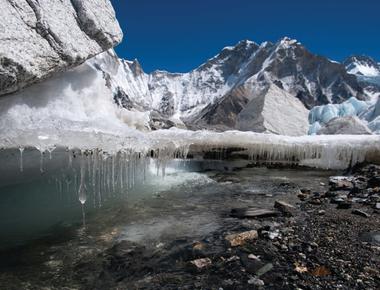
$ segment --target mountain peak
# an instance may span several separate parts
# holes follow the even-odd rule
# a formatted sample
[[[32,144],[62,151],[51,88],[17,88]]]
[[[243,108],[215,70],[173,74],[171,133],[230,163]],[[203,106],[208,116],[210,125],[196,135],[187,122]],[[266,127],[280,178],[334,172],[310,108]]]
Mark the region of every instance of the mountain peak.
[[[288,37],[284,37],[277,42],[278,46],[284,48],[288,48],[298,44],[299,46],[300,44],[296,39],[292,39]]]
[[[126,61],[126,62],[131,70],[135,76],[138,76],[144,74],[144,72],[140,63],[136,57],[133,61]]]
[[[240,46],[253,46],[251,45],[257,46],[258,44],[253,41],[246,39],[239,41],[235,47]]]

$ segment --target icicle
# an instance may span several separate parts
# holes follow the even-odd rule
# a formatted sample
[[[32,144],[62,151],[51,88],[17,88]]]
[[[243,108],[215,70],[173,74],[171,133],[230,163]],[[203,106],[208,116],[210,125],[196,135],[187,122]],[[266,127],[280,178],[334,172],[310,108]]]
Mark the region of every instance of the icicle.
[[[49,153],[49,160],[52,160],[52,153],[55,149],[54,145],[53,147],[49,147],[47,150]]]
[[[68,159],[69,157],[68,162],[68,168],[72,168],[72,153],[69,149],[68,154]]]
[[[83,204],[81,204],[82,214],[82,222],[84,229],[86,226],[86,222],[85,209],[85,205]]]
[[[24,169],[23,164],[23,153],[25,148],[23,147],[19,147],[20,157],[19,164],[20,162],[20,172],[23,172],[23,167]]]
[[[91,157],[92,161],[92,172],[91,181],[92,187],[93,201],[93,205],[95,209],[96,207],[96,162],[95,153],[94,151]]]
[[[120,187],[120,188],[122,192],[124,188],[123,175],[123,161],[124,153],[120,153],[119,164],[119,171]]]
[[[112,190],[115,195],[115,161],[116,155],[115,155],[113,156],[112,157]]]
[[[43,165],[43,157],[44,153],[41,149],[40,151],[40,172],[43,173],[44,172]]]
[[[78,192],[78,196],[79,202],[81,203],[82,213],[82,217],[83,225],[85,228],[85,215],[84,204],[86,203],[87,197],[87,190],[85,182],[85,176],[86,172],[84,159],[83,152],[82,153],[81,157],[80,174],[80,184]]]

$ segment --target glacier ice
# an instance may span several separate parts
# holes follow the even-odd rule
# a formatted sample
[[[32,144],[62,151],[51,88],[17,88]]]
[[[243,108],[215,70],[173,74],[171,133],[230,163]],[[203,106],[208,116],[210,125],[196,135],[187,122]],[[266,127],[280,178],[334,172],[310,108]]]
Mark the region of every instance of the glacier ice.
[[[337,117],[350,116],[357,116],[361,114],[367,110],[370,105],[364,101],[361,101],[352,96],[351,98],[344,102],[340,104],[329,104],[322,106],[317,106],[311,109],[309,115],[309,123],[312,124],[317,121],[324,124],[328,123],[332,119]]]
[[[380,103],[380,99],[374,99],[367,101],[361,101],[354,97],[352,97],[344,102],[340,104],[329,104],[321,106],[317,106],[311,109],[309,113],[309,134],[316,134],[320,128],[328,123],[333,119],[340,117],[353,117],[357,116],[366,123],[371,121],[375,118],[376,114],[376,108]],[[368,124],[371,130],[376,133],[376,129],[373,128],[376,126]]]

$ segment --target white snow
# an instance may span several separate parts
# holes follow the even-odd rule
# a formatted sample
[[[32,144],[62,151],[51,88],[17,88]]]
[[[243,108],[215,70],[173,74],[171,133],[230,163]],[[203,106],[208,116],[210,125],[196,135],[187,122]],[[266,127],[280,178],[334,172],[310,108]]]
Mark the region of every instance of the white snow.
[[[365,76],[372,77],[380,76],[380,71],[376,68],[367,64],[363,63],[355,63],[355,65],[348,71],[350,74],[361,75]]]

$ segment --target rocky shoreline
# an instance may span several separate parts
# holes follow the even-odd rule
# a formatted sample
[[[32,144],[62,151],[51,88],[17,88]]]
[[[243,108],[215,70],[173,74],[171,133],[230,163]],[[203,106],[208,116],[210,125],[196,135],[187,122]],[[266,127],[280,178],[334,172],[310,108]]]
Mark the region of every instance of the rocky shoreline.
[[[132,266],[128,263],[130,255],[136,255],[135,251],[130,252],[131,244],[123,242],[110,249],[105,271],[114,274],[119,282],[117,287],[123,288],[123,285],[138,289],[214,289],[378,289],[380,285],[380,234],[379,230],[380,226],[380,166],[370,165],[356,168],[347,177],[331,178],[327,192],[313,192],[307,188],[301,188],[297,198],[301,200],[294,205],[279,200],[275,202],[273,209],[232,209],[231,216],[242,219],[227,231],[232,234],[215,233],[201,241],[190,244],[176,244],[168,245],[168,251],[174,247],[178,247],[175,258],[176,262],[169,271],[159,271],[165,268],[165,259],[149,257],[159,263],[158,272],[129,286],[128,277]],[[138,274],[154,271],[157,267],[152,265],[151,269],[146,265],[135,270]],[[136,249],[137,253],[144,253],[143,249]],[[288,183],[285,187],[295,185]]]
[[[216,185],[227,190],[224,196],[212,194],[212,200],[199,198],[194,206],[189,195],[189,212],[183,211],[184,220],[190,223],[193,218],[188,214],[200,211],[216,212],[221,225],[195,238],[189,233],[151,246],[146,240],[136,241],[104,239],[92,248],[88,246],[91,236],[84,237],[76,244],[68,241],[60,250],[51,248],[43,255],[50,258],[40,270],[34,265],[33,271],[41,272],[26,283],[24,275],[32,269],[23,270],[21,274],[0,274],[0,284],[10,289],[40,289],[45,286],[51,289],[332,289],[379,289],[380,283],[380,231],[379,205],[380,199],[380,166],[362,165],[354,168],[343,176],[329,178],[330,172],[324,177],[318,178],[311,174],[300,182],[295,178],[276,182],[270,190],[251,191],[251,174],[256,172],[245,169],[210,174]],[[274,183],[266,180],[265,175],[260,183]],[[174,199],[173,208],[180,208]],[[163,195],[156,200],[168,198]],[[295,169],[295,176],[301,172]]]

